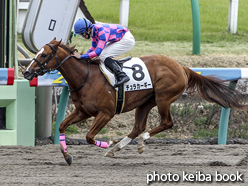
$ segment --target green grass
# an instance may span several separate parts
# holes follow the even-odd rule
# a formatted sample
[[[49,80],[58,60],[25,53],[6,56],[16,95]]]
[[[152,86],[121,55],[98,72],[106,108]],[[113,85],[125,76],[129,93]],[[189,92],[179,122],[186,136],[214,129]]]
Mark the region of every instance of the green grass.
[[[179,41],[192,42],[192,19],[191,0],[134,0],[130,1],[129,18],[129,28],[137,40],[142,41],[156,42],[175,41]],[[248,30],[246,17],[248,6],[248,1],[244,0],[239,0],[238,25],[236,36],[227,32],[228,24],[229,1],[225,0],[199,0],[201,28],[201,41],[204,43],[213,43],[226,41],[227,42],[239,42],[243,43],[248,41]],[[115,23],[119,23],[120,0],[110,0],[106,1],[98,0],[84,0],[89,11],[95,20],[102,22]]]
[[[129,21],[129,28],[135,37],[136,42],[134,48],[118,58],[126,57],[127,55],[138,57],[153,54],[160,54],[170,56],[180,55],[180,56],[192,54],[192,21],[191,0],[130,0]],[[239,2],[238,23],[237,34],[233,35],[227,31],[228,25],[228,21],[229,1],[225,0],[199,0],[201,27],[201,55],[218,54],[231,54],[240,55],[248,53],[248,30],[246,18],[246,14],[248,7],[248,0],[240,0]],[[96,21],[111,23],[119,23],[120,0],[110,0],[106,1],[98,0],[85,0],[85,3],[90,13]],[[72,39],[72,45],[76,44],[76,48],[80,51],[87,51],[91,45],[91,41],[76,37]],[[21,35],[18,33],[18,43],[25,48],[21,40]],[[29,52],[32,59],[35,55]]]
[[[102,138],[109,138],[110,140],[111,137],[107,135],[103,135]]]
[[[122,132],[118,131],[116,131],[116,134],[120,136],[124,135],[123,134]]]
[[[194,122],[196,126],[204,126],[205,125],[207,121],[207,117],[198,117],[200,118],[196,118]]]
[[[69,125],[71,126],[68,126],[65,132],[66,135],[75,134],[80,133],[77,127],[73,125]],[[55,131],[55,124],[57,123],[53,122],[52,125],[52,135],[54,135]]]
[[[153,136],[157,138],[159,139],[163,139],[166,138],[167,134],[165,133],[160,133]]]
[[[106,134],[108,132],[107,127],[106,129],[105,127],[101,129],[98,134]]]
[[[200,129],[194,132],[193,135],[193,139],[204,139],[210,137],[218,137],[218,128],[214,128],[213,130]]]

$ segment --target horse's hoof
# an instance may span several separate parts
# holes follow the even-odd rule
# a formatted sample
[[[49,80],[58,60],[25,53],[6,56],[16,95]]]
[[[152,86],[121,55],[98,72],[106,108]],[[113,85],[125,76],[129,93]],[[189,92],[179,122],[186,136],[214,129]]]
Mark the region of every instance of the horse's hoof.
[[[71,155],[67,158],[66,162],[70,165],[71,165],[73,158]]]
[[[109,147],[111,147],[115,145],[119,142],[119,140],[112,138],[109,140]]]
[[[139,154],[143,153],[143,152],[145,148],[145,146],[144,146],[140,148],[138,148],[138,152]]]
[[[114,144],[116,144],[120,142],[118,139],[112,139]]]
[[[103,156],[108,157],[113,157],[114,155],[114,153],[112,152],[108,152]]]

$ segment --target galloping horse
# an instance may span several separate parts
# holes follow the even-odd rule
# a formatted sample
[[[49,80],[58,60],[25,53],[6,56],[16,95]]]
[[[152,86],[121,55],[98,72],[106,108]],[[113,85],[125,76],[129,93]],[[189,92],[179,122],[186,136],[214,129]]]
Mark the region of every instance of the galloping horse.
[[[214,102],[226,108],[248,109],[248,106],[243,104],[241,93],[228,87],[224,81],[213,76],[203,76],[180,64],[171,58],[161,55],[153,55],[140,58],[145,64],[149,72],[153,88],[144,90],[130,91],[125,93],[125,104],[122,113],[130,111],[136,108],[135,117],[135,121],[133,129],[129,135],[116,144],[104,156],[114,156],[115,152],[120,150],[132,140],[139,136],[145,130],[147,118],[150,110],[157,105],[158,110],[161,117],[160,125],[153,129],[141,135],[138,145],[138,152],[142,153],[144,149],[144,141],[153,136],[173,126],[173,122],[170,110],[171,104],[180,97],[185,90],[193,93],[197,91],[201,97],[210,102]],[[75,51],[74,47],[70,47],[61,43],[54,38],[51,42],[47,44],[38,52],[36,56],[23,72],[24,77],[31,81],[33,78],[55,69],[59,70],[68,83],[68,87],[73,90],[69,93],[75,106],[74,111],[65,119],[61,123],[59,128],[60,134],[60,147],[65,159],[69,165],[72,163],[72,157],[67,151],[67,147],[65,141],[65,131],[68,126],[93,116],[95,117],[94,121],[86,137],[87,142],[103,148],[109,147],[112,142],[108,143],[95,140],[95,135],[114,117],[116,109],[116,91],[105,78],[99,68],[100,61],[97,59],[84,60],[84,59],[79,60],[71,56]]]

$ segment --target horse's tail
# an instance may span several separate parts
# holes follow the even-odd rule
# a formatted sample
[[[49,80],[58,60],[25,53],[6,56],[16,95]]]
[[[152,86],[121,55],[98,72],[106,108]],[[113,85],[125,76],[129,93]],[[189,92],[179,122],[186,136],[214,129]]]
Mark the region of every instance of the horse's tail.
[[[233,88],[230,88],[227,83],[227,81],[225,81],[213,76],[203,76],[197,73],[186,67],[183,67],[188,77],[188,86],[186,90],[190,94],[191,94],[197,91],[202,98],[210,102],[213,102],[218,104],[225,108],[227,108],[248,109],[248,105],[244,105],[245,99],[244,101],[244,96],[238,91]]]

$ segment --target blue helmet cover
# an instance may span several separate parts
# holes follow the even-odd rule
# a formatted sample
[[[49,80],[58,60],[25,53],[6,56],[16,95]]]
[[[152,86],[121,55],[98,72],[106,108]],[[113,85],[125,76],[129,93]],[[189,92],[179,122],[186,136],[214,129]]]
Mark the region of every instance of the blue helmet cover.
[[[84,18],[83,19],[79,19],[75,22],[74,27],[74,33],[77,34],[81,34],[88,30],[88,29],[92,27],[92,24],[88,19]]]

